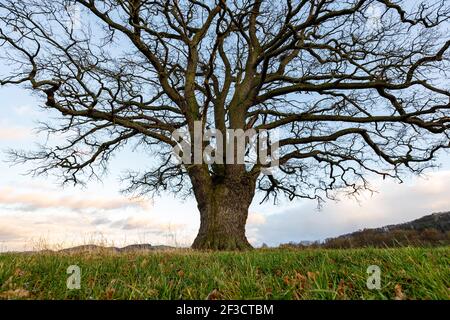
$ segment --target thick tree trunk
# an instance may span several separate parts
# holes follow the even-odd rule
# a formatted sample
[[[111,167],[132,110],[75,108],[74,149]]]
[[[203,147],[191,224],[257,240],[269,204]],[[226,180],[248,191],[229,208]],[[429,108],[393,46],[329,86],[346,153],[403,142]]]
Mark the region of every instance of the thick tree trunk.
[[[198,204],[201,220],[199,232],[191,247],[195,249],[230,250],[244,250],[252,248],[245,235],[245,227],[248,214],[248,210],[254,195],[254,188],[252,184],[242,179],[239,183],[230,183],[218,182],[212,183],[208,186],[194,184],[194,190]]]
[[[241,194],[229,189],[222,185],[214,187],[211,191],[208,199],[199,207],[201,222],[199,232],[192,246],[195,249],[232,250],[239,250],[252,248],[245,235],[245,226],[248,214],[248,209],[249,205],[248,200],[249,194]]]

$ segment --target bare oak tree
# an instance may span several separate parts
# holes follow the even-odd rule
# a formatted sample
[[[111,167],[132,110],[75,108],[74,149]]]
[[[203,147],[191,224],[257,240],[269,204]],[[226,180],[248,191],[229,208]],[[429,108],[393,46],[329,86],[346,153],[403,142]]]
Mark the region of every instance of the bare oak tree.
[[[251,247],[244,234],[249,207],[258,189],[266,199],[283,195],[290,199],[298,197],[322,200],[335,197],[335,190],[357,193],[368,186],[366,174],[377,174],[398,179],[406,172],[418,173],[430,166],[439,150],[449,148],[450,118],[449,51],[450,44],[449,29],[450,7],[448,1],[332,0],[284,0],[274,1],[252,0],[105,0],[42,1],[36,0],[0,0],[0,55],[7,71],[0,76],[1,85],[23,85],[43,100],[42,108],[58,112],[59,120],[42,125],[51,135],[63,134],[65,141],[51,139],[36,152],[15,151],[11,154],[15,162],[34,161],[34,174],[56,173],[66,182],[81,183],[90,178],[101,176],[113,154],[127,144],[143,149],[153,167],[142,170],[131,170],[126,177],[129,184],[125,191],[141,194],[169,190],[195,194],[201,218],[200,229],[192,247],[203,249],[243,249]],[[257,160],[255,164],[179,164],[171,151],[177,143],[170,137],[174,130],[185,129],[193,139],[195,121],[201,121],[203,130],[214,128],[224,133],[228,129],[262,129],[278,131],[280,148],[279,166],[272,175],[260,174],[266,163]]]

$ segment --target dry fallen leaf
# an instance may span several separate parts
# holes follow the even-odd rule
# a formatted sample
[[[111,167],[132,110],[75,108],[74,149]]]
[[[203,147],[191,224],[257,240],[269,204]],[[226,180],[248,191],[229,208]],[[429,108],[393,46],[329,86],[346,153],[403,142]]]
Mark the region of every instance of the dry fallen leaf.
[[[295,276],[297,280],[302,281],[302,282],[306,281],[306,277],[300,273],[298,272],[296,272]]]
[[[217,289],[213,289],[208,295],[206,298],[206,300],[217,300],[221,299],[221,294]]]
[[[115,288],[109,287],[106,290],[106,298],[107,300],[111,300],[113,297],[115,292],[116,292]]]
[[[88,280],[88,286],[91,288],[93,288],[95,284],[96,280],[95,282],[95,278],[90,277]]]
[[[307,272],[307,275],[308,279],[313,280],[311,281],[316,281],[316,278],[318,274],[318,272]]]
[[[19,277],[20,277],[26,274],[27,273],[23,270],[19,268],[16,268],[14,272],[14,276]]]
[[[405,298],[405,296],[403,292],[402,293],[402,288],[400,284],[396,284],[394,288],[395,292],[395,300],[404,300]]]
[[[184,276],[184,274],[185,274],[183,270],[180,269],[177,273],[180,278]]]
[[[159,292],[158,290],[151,288],[149,288],[146,292],[149,297],[154,297],[158,296]]]
[[[337,294],[339,298],[341,298],[345,297],[345,289],[346,285],[344,280],[342,279],[341,279],[338,285],[337,290]]]
[[[22,299],[27,298],[30,296],[30,292],[24,289],[18,288],[20,289],[10,290],[9,290],[0,294],[0,298],[7,299]]]
[[[298,272],[296,272],[295,277],[297,281],[300,286],[301,289],[304,289],[306,287],[307,283],[307,277],[305,277],[305,276]]]

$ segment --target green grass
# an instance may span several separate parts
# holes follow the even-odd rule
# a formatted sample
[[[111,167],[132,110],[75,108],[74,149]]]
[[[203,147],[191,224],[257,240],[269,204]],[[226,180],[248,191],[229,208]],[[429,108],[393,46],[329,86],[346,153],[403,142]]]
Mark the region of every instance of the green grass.
[[[188,250],[144,253],[66,254],[49,253],[29,254],[6,253],[0,255],[0,298],[7,299],[21,298],[32,299],[204,299],[216,288],[214,296],[223,299],[444,299],[450,299],[450,247],[435,248],[360,249],[332,250],[321,249],[309,250],[290,250],[284,249],[256,250],[245,252],[196,252]],[[66,286],[67,275],[66,271],[69,265],[78,265],[81,269],[81,290],[68,290]],[[367,275],[366,270],[369,265],[378,265],[381,269],[381,290],[369,290],[366,286]]]

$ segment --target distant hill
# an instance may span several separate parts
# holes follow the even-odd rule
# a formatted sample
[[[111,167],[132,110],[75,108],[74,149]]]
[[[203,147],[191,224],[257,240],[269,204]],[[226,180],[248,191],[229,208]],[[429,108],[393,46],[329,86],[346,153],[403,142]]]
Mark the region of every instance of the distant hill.
[[[351,233],[339,236],[338,238],[343,237],[351,237],[359,233],[370,230],[377,232],[384,233],[396,230],[413,230],[422,231],[426,229],[435,229],[439,231],[444,233],[450,230],[450,212],[440,212],[424,216],[420,218],[404,223],[384,226],[379,228],[365,229],[361,230]]]
[[[416,245],[435,245],[450,244],[450,212],[438,212],[422,217],[409,222],[370,229],[361,230],[334,238],[330,238],[325,241],[324,246],[329,247],[351,247],[374,246],[388,246],[407,245],[411,244]]]
[[[124,252],[149,251],[167,250],[174,249],[174,247],[160,245],[152,246],[151,244],[135,244],[129,245],[121,248],[115,247],[107,247],[95,245],[83,245],[69,248],[60,250],[57,252],[70,253],[91,252],[95,252],[99,251],[104,252],[111,252],[115,253]]]
[[[313,247],[338,248],[349,248],[366,247],[370,246],[375,247],[392,247],[409,245],[422,246],[450,245],[450,212],[438,212],[422,217],[409,222],[381,227],[361,230],[333,238],[328,238],[323,242],[315,241],[317,242],[304,241],[297,243],[292,242],[280,245],[280,247],[309,248]]]

